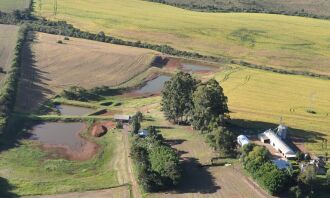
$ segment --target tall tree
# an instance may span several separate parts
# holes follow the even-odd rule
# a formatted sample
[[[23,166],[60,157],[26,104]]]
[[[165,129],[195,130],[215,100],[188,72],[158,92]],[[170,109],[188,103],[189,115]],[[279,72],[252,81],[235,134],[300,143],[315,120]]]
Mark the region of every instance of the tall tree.
[[[174,123],[187,122],[191,113],[193,104],[192,103],[192,95],[196,87],[198,82],[191,75],[187,73],[179,72],[168,81],[165,83],[164,88],[162,92],[162,102],[161,100],[162,109],[167,119],[174,122]]]
[[[228,155],[233,154],[233,150],[234,151],[236,146],[235,139],[236,139],[234,134],[230,131],[224,127],[215,127],[212,132],[207,137],[208,141],[213,148],[221,153],[225,155]]]
[[[193,109],[192,124],[194,128],[203,131],[211,131],[214,129],[211,126],[213,122],[218,122],[218,125],[223,125],[225,119],[229,118],[228,111],[227,101],[227,97],[224,95],[223,90],[219,83],[214,79],[212,79],[207,82],[199,85],[196,90],[193,94],[193,103],[194,107]]]

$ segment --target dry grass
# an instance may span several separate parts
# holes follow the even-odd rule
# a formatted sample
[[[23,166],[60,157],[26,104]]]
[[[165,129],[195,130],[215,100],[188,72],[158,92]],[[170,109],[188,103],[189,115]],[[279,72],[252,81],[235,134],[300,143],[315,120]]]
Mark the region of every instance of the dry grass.
[[[28,8],[31,0],[1,0],[0,3],[0,11],[9,12],[13,11],[14,10],[23,10]]]
[[[14,50],[16,45],[18,28],[17,26],[8,25],[4,25],[0,24],[0,66],[4,71],[8,71],[10,68],[14,54]],[[5,75],[6,74],[0,73],[0,85],[1,87],[1,82]]]
[[[25,46],[25,50],[23,54],[23,59],[22,76],[20,84],[20,89],[18,93],[18,110],[27,111],[34,110],[46,99],[57,94],[70,86],[81,86],[85,88],[91,88],[102,85],[109,86],[113,86],[118,85],[129,80],[148,69],[152,60],[156,54],[154,51],[110,44],[80,39],[72,38],[65,40],[63,44],[58,44],[57,40],[63,40],[63,36],[52,35],[41,33],[37,33],[36,38],[34,42]]]

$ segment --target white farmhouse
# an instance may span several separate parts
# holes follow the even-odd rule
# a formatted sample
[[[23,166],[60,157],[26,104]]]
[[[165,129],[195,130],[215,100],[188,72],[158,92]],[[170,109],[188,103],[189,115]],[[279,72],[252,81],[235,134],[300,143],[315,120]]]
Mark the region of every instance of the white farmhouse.
[[[245,136],[243,135],[239,135],[237,138],[237,140],[238,144],[242,147],[245,145],[250,143],[249,139]]]

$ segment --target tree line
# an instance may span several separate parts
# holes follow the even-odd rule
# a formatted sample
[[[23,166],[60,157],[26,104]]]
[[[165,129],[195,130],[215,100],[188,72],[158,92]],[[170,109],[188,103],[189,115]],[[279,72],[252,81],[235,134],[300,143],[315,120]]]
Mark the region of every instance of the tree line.
[[[189,73],[179,72],[165,83],[162,93],[161,107],[166,119],[176,124],[189,124],[195,129],[207,134],[207,139],[212,147],[223,154],[232,154],[235,148],[235,137],[233,133],[226,128],[226,121],[230,119],[227,103],[227,97],[224,95],[223,90],[219,83],[214,78],[206,82],[202,82],[194,78]]]
[[[148,136],[144,138],[141,138],[136,135],[134,135],[131,146],[131,156],[134,162],[137,173],[138,182],[139,184],[145,192],[156,192],[162,190],[166,190],[178,184],[182,176],[182,172],[178,154],[171,146],[165,143],[163,138],[161,134],[157,131],[155,127],[151,126],[147,128]],[[138,119],[138,113],[134,118]],[[132,133],[136,134],[136,132]]]
[[[188,1],[187,3],[181,1],[175,2],[167,0],[144,0],[146,1],[155,2],[177,7],[185,9],[194,11],[207,12],[225,12],[223,13],[230,12],[251,13],[259,13],[278,14],[292,16],[297,16],[313,18],[322,19],[330,19],[330,15],[323,15],[307,12],[303,9],[291,11],[289,10],[284,10],[268,8],[252,6],[248,6],[248,2],[246,3],[247,7],[239,7],[235,5],[235,1],[228,5],[229,6],[218,5],[216,4],[212,5],[203,3],[197,4]]]
[[[0,134],[4,132],[6,129],[7,124],[14,107],[18,82],[18,79],[20,74],[21,58],[21,54],[24,43],[26,39],[27,33],[28,30],[26,26],[21,26],[20,30],[19,30],[17,42],[15,49],[14,56],[10,70],[7,72],[3,83],[0,89]]]

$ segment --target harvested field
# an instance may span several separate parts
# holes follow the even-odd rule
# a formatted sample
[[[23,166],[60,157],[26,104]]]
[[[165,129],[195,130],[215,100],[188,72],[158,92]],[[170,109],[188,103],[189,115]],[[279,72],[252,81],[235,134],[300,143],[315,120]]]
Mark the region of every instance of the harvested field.
[[[1,68],[6,72],[10,70],[10,66],[11,66],[17,39],[18,27],[16,26],[8,25],[4,25],[0,24],[0,68]],[[1,88],[1,83],[5,75],[5,73],[0,72],[0,86]]]
[[[85,88],[92,88],[98,86],[114,86],[125,82],[148,69],[156,53],[154,51],[110,44],[80,39],[72,38],[69,40],[64,40],[65,37],[40,33],[36,33],[34,42],[25,46],[25,50],[23,54],[24,62],[22,69],[22,76],[19,89],[17,110],[25,112],[35,110],[47,99],[61,92],[62,90],[71,86],[81,86]],[[58,40],[63,40],[62,44],[57,43]]]
[[[168,44],[178,49],[198,52],[209,55],[223,56],[256,64],[297,71],[306,71],[323,74],[330,75],[330,50],[329,45],[330,21],[299,17],[270,14],[250,13],[215,13],[197,12],[181,9],[171,6],[139,0],[70,0],[58,0],[58,9],[56,17],[53,12],[53,0],[42,0],[42,10],[36,10],[36,14],[52,20],[64,20],[78,28],[96,33],[103,31],[108,34],[128,39],[160,44]]]
[[[0,3],[0,11],[6,12],[10,12],[14,10],[23,10],[29,8],[29,7],[31,0],[1,0]]]

